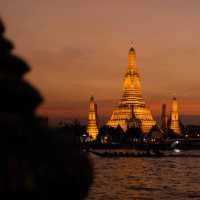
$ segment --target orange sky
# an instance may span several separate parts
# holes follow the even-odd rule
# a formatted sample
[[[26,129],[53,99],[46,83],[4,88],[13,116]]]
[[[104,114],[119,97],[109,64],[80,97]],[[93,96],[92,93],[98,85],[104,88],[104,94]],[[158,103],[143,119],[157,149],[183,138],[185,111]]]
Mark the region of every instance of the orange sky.
[[[155,116],[159,114],[162,103],[168,103],[174,93],[178,98],[182,115],[200,115],[200,83],[199,79],[200,69],[200,28],[199,24],[200,18],[200,1],[196,0],[185,1],[181,0],[170,0],[166,1],[154,0],[79,0],[44,0],[40,1],[30,0],[0,0],[0,12],[7,26],[7,37],[14,41],[16,47],[15,52],[24,58],[30,63],[32,70],[26,77],[43,93],[45,101],[41,108],[40,112],[51,117],[71,119],[76,117],[87,118],[87,104],[89,96],[93,94],[97,101],[99,109],[99,115],[109,117],[113,107],[118,101],[122,93],[122,79],[127,67],[127,55],[130,45],[130,41],[134,42],[141,76],[143,97]]]

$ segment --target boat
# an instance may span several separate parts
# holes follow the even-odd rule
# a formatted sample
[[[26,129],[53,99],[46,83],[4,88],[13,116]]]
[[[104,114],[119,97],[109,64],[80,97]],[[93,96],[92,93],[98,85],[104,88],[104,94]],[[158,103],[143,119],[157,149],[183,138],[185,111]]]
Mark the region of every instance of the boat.
[[[138,157],[143,158],[159,158],[166,157],[183,158],[181,157],[188,158],[200,158],[200,154],[195,154],[187,153],[187,151],[183,151],[180,153],[179,151],[175,151],[163,153],[161,152],[157,153],[143,152],[134,152],[130,153],[118,152],[100,152],[89,150],[88,152],[95,155],[99,157],[106,158],[114,158],[129,157],[136,158]]]
[[[129,153],[125,152],[127,153],[121,152],[103,152],[103,153],[95,151],[89,150],[88,152],[100,157],[107,157],[111,158],[120,157],[163,157],[164,155],[163,153],[159,152],[160,153],[155,153],[153,154],[149,152],[137,152]]]

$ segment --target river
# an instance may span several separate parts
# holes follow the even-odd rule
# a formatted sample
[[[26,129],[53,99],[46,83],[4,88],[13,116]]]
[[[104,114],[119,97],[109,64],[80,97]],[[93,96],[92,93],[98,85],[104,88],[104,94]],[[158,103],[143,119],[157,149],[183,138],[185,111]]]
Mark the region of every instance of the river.
[[[200,200],[200,157],[174,157],[152,158],[102,158],[90,154],[89,156],[92,161],[94,169],[94,174],[95,176],[94,181],[90,189],[88,197],[86,200],[160,200],[164,199],[175,200],[184,200],[191,199]],[[196,154],[200,155],[200,151],[191,151],[185,153],[193,155]]]

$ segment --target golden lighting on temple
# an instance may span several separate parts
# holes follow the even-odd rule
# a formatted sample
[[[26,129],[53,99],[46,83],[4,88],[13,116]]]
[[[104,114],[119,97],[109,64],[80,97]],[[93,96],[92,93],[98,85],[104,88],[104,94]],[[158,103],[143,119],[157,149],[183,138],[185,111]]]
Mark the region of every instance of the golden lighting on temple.
[[[181,134],[181,129],[179,115],[178,107],[178,103],[175,97],[172,100],[171,106],[171,110],[169,122],[169,129],[170,129],[176,134]]]
[[[130,122],[132,124],[138,124],[138,120],[142,131],[146,134],[148,134],[150,130],[156,123],[156,122],[153,118],[151,112],[147,107],[142,96],[141,91],[141,85],[140,78],[137,65],[136,64],[136,53],[133,47],[131,47],[129,51],[128,58],[128,68],[126,73],[125,74],[123,82],[123,94],[121,99],[120,100],[119,104],[116,109],[114,109],[113,113],[110,119],[107,123],[107,125],[113,127],[117,127],[119,124],[123,130],[126,130],[129,126]]]
[[[97,119],[97,105],[94,100],[94,99],[93,95],[91,98],[90,96],[89,105],[88,119],[87,132],[89,136],[92,140],[96,140],[98,134]]]

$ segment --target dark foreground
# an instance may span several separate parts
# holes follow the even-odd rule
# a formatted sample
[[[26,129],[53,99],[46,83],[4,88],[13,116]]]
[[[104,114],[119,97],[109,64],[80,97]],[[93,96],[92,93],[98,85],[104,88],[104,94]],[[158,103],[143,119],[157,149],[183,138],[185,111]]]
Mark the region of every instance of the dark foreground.
[[[95,177],[96,177],[92,186],[87,200],[101,200],[105,199],[112,200],[150,200],[170,199],[183,200],[191,199],[200,200],[200,151],[183,151],[178,154],[186,154],[189,156],[180,157],[142,158],[144,157],[130,158],[125,157],[117,158],[104,158],[91,154],[90,157],[93,162],[95,171]],[[123,151],[129,151],[128,149]]]

